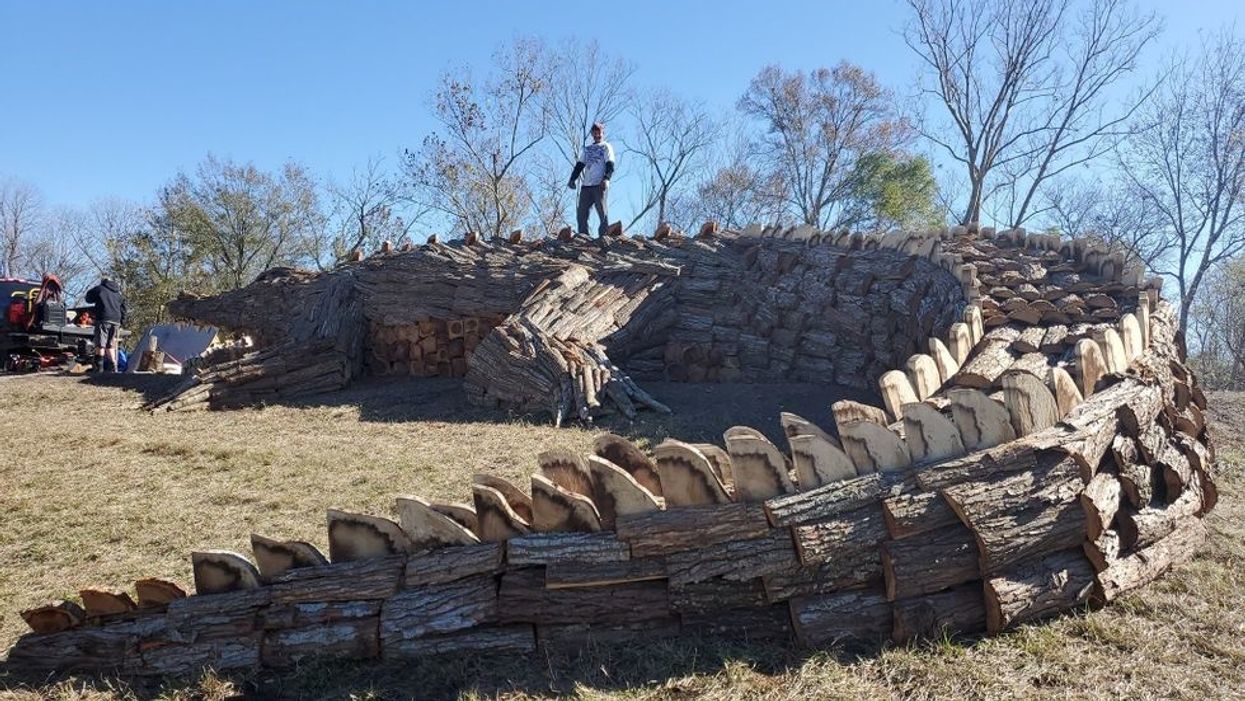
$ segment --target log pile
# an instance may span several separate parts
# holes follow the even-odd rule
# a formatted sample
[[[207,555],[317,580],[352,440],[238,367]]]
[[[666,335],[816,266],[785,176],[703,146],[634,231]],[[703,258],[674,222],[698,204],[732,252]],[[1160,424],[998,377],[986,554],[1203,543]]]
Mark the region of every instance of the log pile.
[[[373,322],[370,326],[365,345],[367,357],[366,371],[374,376],[405,375],[416,377],[464,377],[473,355],[482,338],[503,320],[499,317],[480,317],[470,316],[456,319],[422,319],[417,324],[401,325],[385,325]]]
[[[487,474],[475,477],[466,502],[438,503],[405,494],[395,500],[394,517],[329,510],[325,556],[318,545],[253,535],[253,554],[201,550],[189,558],[196,594],[173,582],[139,579],[133,592],[99,588],[22,613],[32,630],[7,655],[14,669],[160,674],[297,664],[310,657],[389,658],[470,652],[514,652],[687,633],[745,636],[815,645],[852,639],[875,643],[959,633],[997,632],[1050,615],[1109,603],[1189,559],[1206,535],[1202,517],[1215,505],[1214,450],[1205,425],[1205,397],[1185,363],[1172,308],[1138,277],[1128,256],[1042,236],[957,229],[933,236],[836,237],[803,228],[745,232],[757,251],[823,243],[868,255],[899,251],[930,262],[961,296],[956,320],[877,377],[886,408],[840,401],[826,425],[787,413],[781,418],[789,446],[775,446],[754,428],[729,427],[720,445],[669,440],[647,453],[620,436],[602,435],[590,455],[548,450],[528,489]],[[472,360],[513,364],[527,380],[467,380],[494,401],[539,401],[526,388],[543,387],[564,417],[598,403],[611,382],[628,381],[604,352],[635,346],[663,311],[645,311],[685,273],[623,263],[604,275],[572,264],[521,295],[527,300],[481,341]],[[261,382],[282,354],[261,350],[203,375],[202,387]],[[1064,310],[1050,319],[1039,302],[1048,286],[1079,296],[1092,322]],[[913,299],[893,311],[907,327],[915,304]]]

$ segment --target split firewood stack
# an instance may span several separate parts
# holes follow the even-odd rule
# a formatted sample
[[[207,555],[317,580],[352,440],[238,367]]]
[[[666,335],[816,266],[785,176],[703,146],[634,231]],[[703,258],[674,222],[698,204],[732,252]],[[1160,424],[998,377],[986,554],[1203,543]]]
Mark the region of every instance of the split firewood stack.
[[[707,279],[706,270],[725,268],[745,285],[781,268],[806,280],[795,251],[831,249],[837,256],[834,301],[871,309],[879,293],[897,318],[886,330],[923,328],[903,315],[920,311],[931,290],[954,289],[960,301],[911,354],[875,375],[881,406],[839,400],[824,417],[779,416],[785,447],[753,427],[728,427],[720,445],[667,440],[647,453],[622,436],[602,434],[588,455],[555,448],[536,456],[530,485],[516,485],[493,474],[478,474],[453,503],[399,494],[389,515],[329,510],[322,545],[253,534],[251,554],[202,549],[189,558],[195,594],[184,583],[140,578],[132,592],[112,586],[83,586],[79,601],[57,601],[22,614],[32,629],[7,655],[14,668],[153,673],[292,665],[310,657],[391,658],[472,652],[510,652],[686,634],[741,635],[814,645],[848,639],[879,641],[998,631],[1065,611],[1106,604],[1189,559],[1205,536],[1204,515],[1215,506],[1214,449],[1205,423],[1206,398],[1185,363],[1172,308],[1122,253],[1015,232],[955,229],[931,236],[828,234],[804,228],[745,231],[727,250],[714,247],[731,233],[718,231],[711,242],[664,237],[658,244],[620,242],[632,258],[659,249],[667,262],[683,251],[678,274],[646,264],[609,270],[573,263],[511,294],[522,303],[480,343],[475,356],[498,370],[469,384],[496,401],[541,401],[527,388],[546,387],[567,417],[619,378],[604,353],[573,367],[565,359],[595,354],[601,347],[644,353],[653,328],[665,328],[664,342],[685,342],[687,329],[660,320],[674,306],[694,303],[675,281]],[[862,282],[870,257],[922,261],[902,283]],[[288,355],[261,349],[203,381],[214,387]],[[1019,293],[1024,284],[1099,301],[1050,310]],[[611,372],[598,384],[571,384],[600,368]],[[555,252],[582,261],[573,241]],[[691,288],[718,295],[722,288],[702,283]],[[1024,279],[1004,274],[1020,264]]]

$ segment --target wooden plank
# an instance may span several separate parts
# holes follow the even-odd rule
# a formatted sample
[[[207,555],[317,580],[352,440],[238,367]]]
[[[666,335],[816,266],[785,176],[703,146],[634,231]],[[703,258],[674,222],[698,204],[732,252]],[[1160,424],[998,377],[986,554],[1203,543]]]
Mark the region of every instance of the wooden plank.
[[[879,642],[890,638],[893,628],[892,607],[882,592],[874,590],[850,590],[832,594],[799,598],[791,601],[791,614],[797,639],[804,645],[816,645],[847,640],[856,640],[868,642]]]
[[[801,563],[807,565],[831,561],[840,558],[850,558],[865,550],[877,551],[879,544],[888,536],[880,506],[871,505],[830,518],[814,524],[794,526],[792,532]]]
[[[728,541],[692,550],[686,550],[670,554],[666,559],[667,576],[673,586],[719,577],[730,580],[746,580],[760,577],[771,572],[789,568],[799,563],[789,529],[773,529],[767,536],[755,539]]]

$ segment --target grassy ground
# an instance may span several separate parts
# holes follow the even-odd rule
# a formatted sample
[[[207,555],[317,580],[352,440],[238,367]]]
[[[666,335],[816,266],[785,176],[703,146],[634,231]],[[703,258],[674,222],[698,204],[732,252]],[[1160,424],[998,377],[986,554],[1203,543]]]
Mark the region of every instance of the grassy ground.
[[[137,409],[145,393],[160,390],[130,378],[113,381],[59,377],[0,377],[0,648],[7,648],[26,628],[16,612],[87,585],[123,586],[138,576],[189,578],[189,551],[220,546],[247,552],[249,532],[324,543],[323,513],[330,505],[387,515],[395,493],[409,492],[440,499],[468,499],[470,473],[487,470],[522,482],[533,469],[535,452],[551,447],[587,448],[594,432],[549,427],[462,406],[453,382],[409,383],[351,390],[315,403],[253,411],[150,415]],[[1245,455],[1244,396],[1221,394],[1211,398],[1220,458],[1221,503],[1210,519],[1212,540],[1195,561],[1105,610],[1063,617],[989,640],[940,642],[878,651],[800,651],[777,646],[709,640],[647,643],[634,649],[588,649],[568,656],[381,664],[315,664],[281,675],[209,678],[154,687],[112,679],[68,679],[32,685],[0,675],[0,699],[254,698],[545,698],[556,696],[591,699],[1016,698],[1231,698],[1245,696]],[[823,422],[836,389],[811,387],[649,387],[676,406],[676,418],[610,428],[649,443],[670,434],[691,440],[710,440],[730,423],[751,423],[778,438],[777,410],[786,408]]]

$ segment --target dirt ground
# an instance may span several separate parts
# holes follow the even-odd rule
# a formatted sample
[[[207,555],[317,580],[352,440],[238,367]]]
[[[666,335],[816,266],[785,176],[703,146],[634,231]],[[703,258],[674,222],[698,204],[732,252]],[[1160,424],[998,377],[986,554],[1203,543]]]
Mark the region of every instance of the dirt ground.
[[[138,409],[144,397],[161,391],[160,378],[93,378],[0,376],[0,648],[6,649],[26,629],[17,611],[90,585],[121,587],[140,575],[189,580],[189,551],[209,547],[247,550],[251,532],[324,544],[323,513],[329,506],[392,515],[394,494],[412,493],[438,499],[468,500],[471,473],[493,472],[522,483],[535,467],[535,453],[554,446],[585,450],[598,429],[554,427],[465,405],[454,381],[415,381],[358,387],[295,406],[190,414],[149,414]],[[285,673],[161,682],[76,677],[37,683],[11,678],[0,664],[0,699],[455,698],[713,699],[898,698],[1237,698],[1245,696],[1245,476],[1245,394],[1216,394],[1210,397],[1219,461],[1220,503],[1209,521],[1212,538],[1196,560],[1102,611],[1076,613],[987,640],[949,640],[881,650],[806,650],[714,640],[655,642],[634,648],[590,648],[571,654],[523,659],[470,658],[385,664],[316,663]],[[825,425],[832,401],[850,395],[839,388],[804,385],[646,385],[677,414],[602,427],[651,445],[670,434],[691,441],[715,440],[731,424],[750,424],[779,440],[778,410],[794,411]]]

